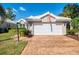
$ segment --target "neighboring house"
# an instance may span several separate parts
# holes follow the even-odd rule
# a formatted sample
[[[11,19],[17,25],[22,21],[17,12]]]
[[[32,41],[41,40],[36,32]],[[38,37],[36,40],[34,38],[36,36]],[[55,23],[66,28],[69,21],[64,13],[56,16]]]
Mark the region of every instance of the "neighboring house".
[[[8,31],[8,24],[9,23],[5,22],[4,23],[0,25],[0,33],[3,32]]]
[[[31,30],[33,35],[66,35],[66,30],[67,22],[68,24],[71,20],[71,18],[64,17],[58,16],[56,16],[49,12],[46,12],[46,13],[42,15],[34,16],[27,17],[27,19],[26,19],[28,23],[28,26],[27,26],[29,30]]]
[[[4,22],[0,25],[0,32],[8,31],[9,28],[15,28],[16,27],[16,23],[14,21],[10,21],[12,20],[6,18]]]
[[[6,21],[8,25],[8,28],[16,28],[16,22],[9,19],[6,19],[5,23]]]
[[[19,19],[17,22],[19,23],[18,27],[21,28],[27,28],[27,26],[26,22],[27,24],[26,20],[22,19]]]

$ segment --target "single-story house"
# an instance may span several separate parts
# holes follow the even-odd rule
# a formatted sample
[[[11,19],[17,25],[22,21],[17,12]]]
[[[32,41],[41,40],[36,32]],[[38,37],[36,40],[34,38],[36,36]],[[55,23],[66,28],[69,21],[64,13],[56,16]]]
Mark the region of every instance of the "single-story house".
[[[68,24],[71,20],[71,18],[64,17],[58,16],[55,15],[49,12],[47,12],[41,15],[35,16],[26,17],[28,18],[26,19],[27,21],[28,26],[27,24],[27,26],[29,30],[31,30],[33,35],[66,35],[66,30],[67,22]]]
[[[6,19],[5,23],[6,21],[7,23],[9,28],[16,28],[16,22],[11,20],[12,19]]]

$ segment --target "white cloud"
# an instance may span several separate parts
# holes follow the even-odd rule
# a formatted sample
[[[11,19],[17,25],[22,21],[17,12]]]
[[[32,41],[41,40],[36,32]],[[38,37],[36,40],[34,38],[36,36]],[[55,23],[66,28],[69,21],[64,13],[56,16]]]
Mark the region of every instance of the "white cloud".
[[[19,7],[20,10],[25,11],[27,10],[23,7]]]
[[[18,11],[14,8],[13,7],[13,11],[17,12]]]

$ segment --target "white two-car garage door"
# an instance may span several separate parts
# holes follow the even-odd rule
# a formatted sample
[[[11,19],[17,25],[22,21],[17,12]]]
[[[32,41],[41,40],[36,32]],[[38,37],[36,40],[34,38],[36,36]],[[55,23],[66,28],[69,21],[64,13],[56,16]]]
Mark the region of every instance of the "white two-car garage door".
[[[63,35],[62,30],[62,26],[60,25],[52,24],[52,25],[49,23],[34,23],[34,35]],[[52,29],[51,30],[51,28],[52,28]]]

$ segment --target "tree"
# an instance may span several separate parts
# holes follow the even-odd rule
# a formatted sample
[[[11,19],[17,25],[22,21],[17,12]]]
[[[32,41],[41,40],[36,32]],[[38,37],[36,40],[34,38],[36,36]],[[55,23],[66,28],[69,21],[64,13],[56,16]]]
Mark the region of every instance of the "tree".
[[[74,18],[71,22],[71,26],[72,25],[74,29],[79,29],[79,17]]]
[[[0,25],[5,21],[6,15],[6,14],[5,10],[2,5],[0,5],[0,19],[1,17],[0,21]]]
[[[65,17],[68,17],[71,18],[73,20],[71,21],[71,26],[73,27],[73,29],[78,29],[78,23],[77,22],[78,21],[78,17],[79,17],[79,5],[78,4],[67,4],[64,8],[63,12],[60,14],[60,16],[65,16]],[[67,27],[69,27],[70,25],[67,24]],[[68,29],[68,28],[67,29]]]
[[[13,12],[13,9],[11,8],[7,8],[6,17],[12,20],[14,20],[16,16]]]
[[[63,11],[64,12],[59,15],[62,16],[73,18],[72,19],[79,16],[79,5],[77,4],[69,4],[65,6]]]

